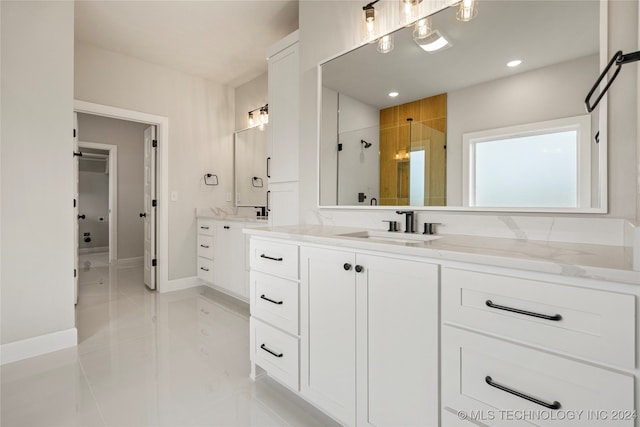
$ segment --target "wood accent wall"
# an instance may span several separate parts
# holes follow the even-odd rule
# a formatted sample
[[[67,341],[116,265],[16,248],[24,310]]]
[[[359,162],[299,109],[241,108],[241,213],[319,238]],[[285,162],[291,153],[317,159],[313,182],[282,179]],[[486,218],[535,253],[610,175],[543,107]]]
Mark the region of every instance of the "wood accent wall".
[[[425,150],[425,189],[424,206],[446,206],[446,131],[447,93],[380,110],[380,205],[400,206],[409,204],[409,162],[411,151]],[[412,123],[406,120],[412,118]]]

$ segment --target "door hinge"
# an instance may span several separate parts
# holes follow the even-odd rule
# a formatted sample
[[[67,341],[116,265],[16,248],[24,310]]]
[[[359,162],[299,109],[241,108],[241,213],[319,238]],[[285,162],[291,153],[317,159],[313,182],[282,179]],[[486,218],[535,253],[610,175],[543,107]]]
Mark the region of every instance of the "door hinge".
[[[156,267],[157,265],[157,259],[153,259],[151,265],[152,263],[152,267]]]
[[[73,200],[73,207],[75,208],[77,203],[75,197]]]
[[[342,151],[343,149],[343,145],[342,143],[338,143],[338,151]]]
[[[152,207],[157,207],[157,200],[153,199],[155,200],[152,200]]]
[[[77,277],[77,269],[74,268],[74,278]]]
[[[73,129],[73,137],[76,138],[76,129]]]
[[[158,142],[157,140],[153,140],[152,142],[152,146],[153,148],[157,148]]]

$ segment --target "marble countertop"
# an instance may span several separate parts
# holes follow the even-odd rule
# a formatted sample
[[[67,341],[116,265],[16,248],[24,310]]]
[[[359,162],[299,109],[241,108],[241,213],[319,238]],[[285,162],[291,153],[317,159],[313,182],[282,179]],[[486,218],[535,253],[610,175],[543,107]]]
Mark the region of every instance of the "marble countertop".
[[[297,225],[297,226],[245,228],[244,232],[251,235],[285,239],[305,243],[329,244],[341,247],[357,249],[381,251],[395,254],[417,256],[439,260],[466,262],[592,279],[634,284],[640,284],[640,271],[633,270],[632,249],[626,247],[601,245],[539,241],[460,235],[439,235],[437,239],[426,241],[409,242],[403,241],[388,241],[343,235],[365,230],[361,228],[311,225]],[[404,233],[387,233],[391,237],[396,236],[401,240]],[[385,234],[379,230],[374,230],[385,238]]]
[[[264,225],[266,225],[268,221],[266,217],[261,217],[251,216],[253,217],[246,216],[224,215],[209,214],[205,213],[196,215],[196,218],[201,218],[217,220],[222,221],[230,221],[239,222],[254,223]]]

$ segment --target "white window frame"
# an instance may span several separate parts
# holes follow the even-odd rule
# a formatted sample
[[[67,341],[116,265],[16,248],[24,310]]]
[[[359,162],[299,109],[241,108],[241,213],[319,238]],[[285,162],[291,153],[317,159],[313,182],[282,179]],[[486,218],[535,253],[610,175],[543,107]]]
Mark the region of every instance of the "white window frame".
[[[493,129],[463,134],[463,206],[476,207],[475,167],[476,161],[476,146],[481,143],[513,138],[524,137],[568,131],[577,131],[578,135],[577,154],[577,208],[591,208],[591,148],[590,144],[591,132],[591,115],[581,115],[572,117]],[[488,206],[480,206],[484,208],[491,208]]]

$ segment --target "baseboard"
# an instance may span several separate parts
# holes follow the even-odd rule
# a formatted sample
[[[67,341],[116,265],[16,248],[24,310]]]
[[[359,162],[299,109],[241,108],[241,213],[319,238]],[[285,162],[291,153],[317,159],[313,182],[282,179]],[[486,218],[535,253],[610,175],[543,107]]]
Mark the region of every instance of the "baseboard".
[[[109,252],[109,248],[108,246],[106,247],[99,247],[79,248],[77,253],[81,254],[98,253],[102,253]]]
[[[144,256],[140,256],[142,257],[135,257],[122,259],[118,259],[117,262],[118,267],[134,267],[139,266],[144,264]]]
[[[0,346],[0,365],[1,365],[41,355],[66,348],[76,346],[78,342],[77,335],[77,330],[74,326],[74,328],[43,335],[23,340],[5,344]]]
[[[200,286],[204,284],[196,275],[192,277],[183,278],[181,279],[169,280],[166,285],[158,288],[158,292],[163,293],[176,291],[186,289],[192,288]]]

